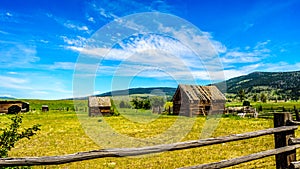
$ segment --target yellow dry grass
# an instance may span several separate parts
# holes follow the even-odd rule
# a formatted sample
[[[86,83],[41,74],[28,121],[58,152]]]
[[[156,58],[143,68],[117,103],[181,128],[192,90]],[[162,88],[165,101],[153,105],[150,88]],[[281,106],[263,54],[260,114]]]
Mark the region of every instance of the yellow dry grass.
[[[176,168],[186,166],[191,166],[199,164],[219,161],[274,148],[273,135],[272,135],[245,140],[192,149],[161,153],[136,157],[108,158],[90,160],[61,165],[43,166],[37,166],[33,168],[68,168],[72,169],[83,168],[168,168]],[[46,113],[39,112],[24,114],[24,127],[28,127],[34,124],[42,124],[41,131],[29,140],[23,140],[17,143],[16,147],[9,153],[10,157],[61,155],[102,148],[102,146],[97,144],[87,136],[81,125],[75,112],[50,111]],[[177,118],[176,116],[154,115],[159,117],[148,123],[143,123],[133,122],[121,116],[117,117],[95,117],[92,119],[100,124],[104,120],[119,133],[130,137],[143,138],[154,136],[161,133],[173,125]],[[252,119],[226,118],[222,118],[219,123],[212,137],[241,133],[271,128],[273,124],[272,119]],[[274,168],[275,163],[274,156],[262,159],[235,166],[230,168]],[[192,129],[188,133],[181,141],[192,140],[198,139],[205,121],[205,117],[197,117]],[[4,127],[9,121],[5,115],[0,116],[0,126]]]

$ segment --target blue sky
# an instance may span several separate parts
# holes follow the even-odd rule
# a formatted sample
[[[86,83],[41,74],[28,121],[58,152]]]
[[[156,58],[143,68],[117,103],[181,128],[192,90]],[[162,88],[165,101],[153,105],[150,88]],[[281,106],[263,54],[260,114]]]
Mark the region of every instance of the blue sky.
[[[78,63],[78,58],[98,51],[97,56],[101,54],[100,49],[89,49],[92,43],[91,39],[96,38],[97,32],[101,35],[101,28],[112,22],[120,21],[124,16],[146,12],[159,12],[182,18],[199,29],[202,33],[190,38],[200,43],[199,38],[205,38],[209,43],[221,64],[218,67],[218,72],[213,70],[210,77],[205,72],[204,67],[211,64],[204,59],[201,64],[194,60],[196,56],[183,49],[184,44],[178,40],[180,32],[174,37],[170,37],[154,34],[142,36],[135,35],[121,41],[112,48],[107,56],[99,56],[94,65],[97,70],[91,80],[94,85],[89,92],[100,93],[112,90],[133,87],[165,86],[174,87],[179,83],[188,83],[190,79],[184,79],[190,75],[197,84],[203,84],[247,74],[256,71],[293,71],[300,70],[300,24],[299,20],[300,12],[300,1],[273,1],[269,0],[253,1],[218,0],[206,1],[187,0],[183,1],[175,0],[165,1],[161,0],[151,1],[125,0],[116,1],[96,0],[44,0],[40,1],[34,0],[1,0],[0,5],[0,96],[8,96],[22,98],[56,99],[73,97],[74,73],[77,65],[85,65],[86,70],[94,66]],[[151,49],[170,49],[170,56],[164,53],[138,53]],[[121,57],[129,51],[135,51],[128,57]],[[181,69],[177,69],[180,65],[186,65]],[[147,20],[140,19],[144,24]],[[210,51],[205,51],[203,55]]]

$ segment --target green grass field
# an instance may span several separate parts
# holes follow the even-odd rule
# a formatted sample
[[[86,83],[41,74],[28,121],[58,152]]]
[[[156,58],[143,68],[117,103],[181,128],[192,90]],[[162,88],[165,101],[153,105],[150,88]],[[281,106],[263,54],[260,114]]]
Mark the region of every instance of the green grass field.
[[[251,106],[256,107],[258,109],[259,106],[262,106],[263,110],[263,112],[276,111],[280,112],[284,107],[286,110],[287,111],[292,111],[294,109],[294,105],[297,109],[300,109],[300,102],[293,101],[290,101],[286,102],[269,102],[265,103],[261,102],[251,102]],[[229,107],[242,106],[242,103],[240,102],[228,102],[230,103],[226,103],[226,107]]]
[[[45,113],[38,110],[24,114],[23,127],[28,127],[34,124],[41,124],[41,131],[29,140],[25,139],[17,143],[15,148],[9,154],[10,157],[38,156],[61,155],[104,148],[105,146],[95,143],[84,131],[80,121],[85,120],[93,121],[90,124],[101,124],[105,122],[114,129],[114,131],[123,135],[134,138],[139,138],[143,139],[158,135],[169,129],[174,124],[178,117],[174,116],[152,114],[147,111],[137,111],[129,109],[125,109],[119,112],[124,116],[100,117],[87,117],[87,113],[81,113],[77,115],[74,111],[61,111],[51,110]],[[33,168],[174,168],[218,161],[232,158],[274,148],[273,135],[270,135],[251,139],[192,149],[161,153],[136,157],[107,158],[91,160],[61,165],[47,166],[37,166]],[[259,130],[273,127],[273,123],[272,119],[258,119],[231,117],[227,117],[220,120],[216,129],[211,137],[222,136]],[[275,163],[274,156],[246,163],[232,167],[230,168],[274,168]],[[205,117],[197,117],[195,122],[192,126],[192,128],[185,137],[180,140],[182,141],[199,139],[205,121]],[[9,122],[8,115],[0,115],[0,127],[6,126]],[[61,104],[72,105],[69,101],[61,101]],[[36,101],[42,104],[52,105],[48,102]],[[190,118],[184,117],[179,117],[180,118],[189,122]],[[111,139],[112,144],[118,141]],[[298,130],[295,136],[300,136]],[[294,104],[288,104],[293,107]],[[298,152],[298,157],[300,157],[300,153]],[[55,105],[55,100],[52,104]]]

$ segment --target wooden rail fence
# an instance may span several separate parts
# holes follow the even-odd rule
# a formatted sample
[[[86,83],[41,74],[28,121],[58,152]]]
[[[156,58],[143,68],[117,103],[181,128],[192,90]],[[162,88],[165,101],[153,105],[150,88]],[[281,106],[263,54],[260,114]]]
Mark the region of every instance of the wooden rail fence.
[[[300,125],[300,122],[293,121],[292,117],[290,113],[274,113],[274,128],[265,129],[253,132],[249,132],[241,134],[235,134],[227,136],[182,142],[144,147],[136,148],[125,148],[103,149],[77,153],[73,154],[58,156],[33,157],[11,158],[0,158],[0,166],[22,166],[45,165],[54,165],[99,158],[112,157],[118,157],[135,156],[154,153],[179,150],[212,145],[217,144],[241,140],[262,136],[267,135],[274,134],[275,144],[275,149],[260,152],[249,155],[207,164],[201,164],[196,166],[184,167],[181,169],[204,169],[228,167],[266,157],[275,155],[276,159],[276,169],[296,168],[300,168],[300,162],[296,162],[296,149],[300,147],[300,139],[295,138],[295,130],[299,127],[295,125]]]

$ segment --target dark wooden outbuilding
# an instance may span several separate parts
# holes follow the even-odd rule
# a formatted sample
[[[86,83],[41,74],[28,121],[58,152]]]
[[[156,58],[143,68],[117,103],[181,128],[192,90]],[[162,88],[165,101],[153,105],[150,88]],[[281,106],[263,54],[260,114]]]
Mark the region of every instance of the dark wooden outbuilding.
[[[0,113],[5,113],[14,114],[17,112],[9,112],[9,110],[15,110],[17,109],[13,109],[10,107],[14,107],[18,106],[19,107],[21,112],[28,112],[29,110],[29,103],[21,101],[13,100],[9,101],[0,101]]]
[[[42,105],[42,112],[48,112],[49,110],[49,109],[48,105]]]
[[[111,112],[111,102],[109,97],[95,97],[93,96],[88,98],[89,115],[89,116],[106,115],[110,114]]]
[[[180,84],[177,89],[173,97],[173,114],[178,115],[188,116],[191,117],[195,115],[206,115],[214,113],[214,114],[223,113],[225,106],[225,97],[219,89],[215,86],[208,86],[190,85],[186,85]]]

